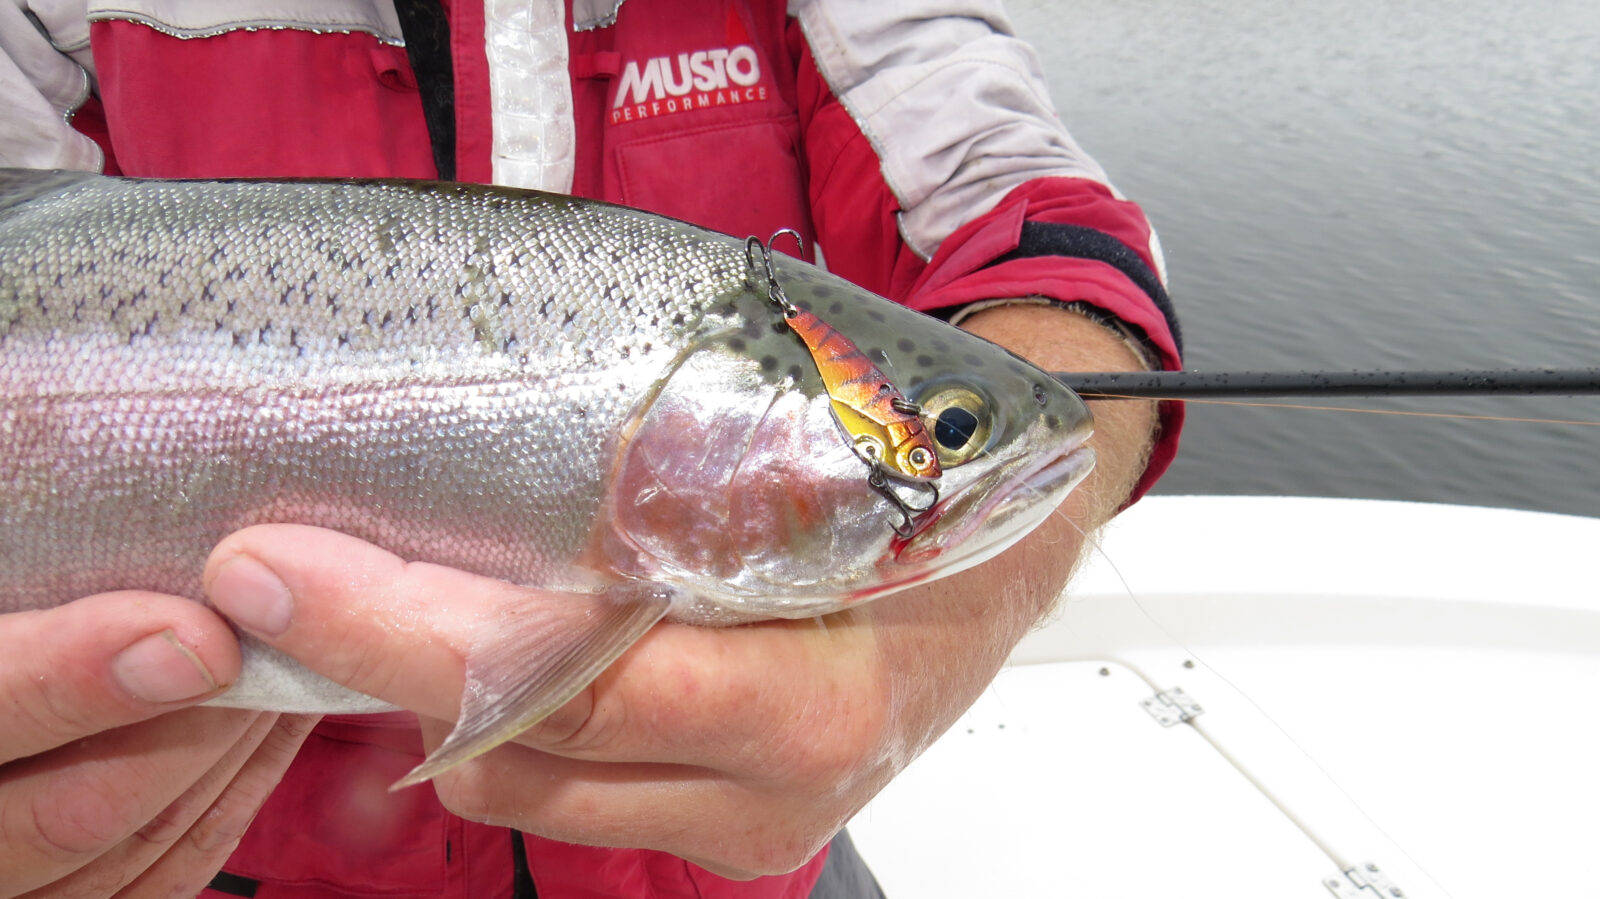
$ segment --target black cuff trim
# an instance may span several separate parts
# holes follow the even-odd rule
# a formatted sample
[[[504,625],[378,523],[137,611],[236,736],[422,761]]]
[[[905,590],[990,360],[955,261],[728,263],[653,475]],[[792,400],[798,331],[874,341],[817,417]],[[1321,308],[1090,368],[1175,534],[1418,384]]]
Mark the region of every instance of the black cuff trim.
[[[219,871],[211,880],[207,886],[211,889],[231,896],[250,897],[255,897],[259,885],[259,881],[223,871]]]
[[[1107,233],[1089,227],[1043,222],[1023,221],[1018,248],[994,260],[997,264],[1015,259],[1045,256],[1059,256],[1094,260],[1110,265],[1126,276],[1154,302],[1167,322],[1178,351],[1182,352],[1183,340],[1177,316],[1170,298],[1157,275],[1133,249]]]

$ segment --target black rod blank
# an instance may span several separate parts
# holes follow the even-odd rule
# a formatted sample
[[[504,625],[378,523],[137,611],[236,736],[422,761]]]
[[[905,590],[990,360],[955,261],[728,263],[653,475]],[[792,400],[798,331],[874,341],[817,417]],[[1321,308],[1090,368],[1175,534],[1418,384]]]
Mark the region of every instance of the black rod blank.
[[[1459,395],[1600,394],[1600,368],[1515,370],[1449,371],[1161,372],[1053,372],[1056,378],[1082,396],[1110,398],[1192,398]]]

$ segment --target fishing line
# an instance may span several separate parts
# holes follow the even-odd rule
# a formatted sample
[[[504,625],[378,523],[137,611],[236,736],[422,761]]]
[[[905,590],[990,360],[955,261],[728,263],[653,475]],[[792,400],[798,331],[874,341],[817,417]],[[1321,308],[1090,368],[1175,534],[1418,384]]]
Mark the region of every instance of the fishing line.
[[[1476,414],[1409,411],[1287,403],[1258,402],[1133,394],[1090,393],[1080,395],[1086,400],[1117,399],[1135,399],[1182,402],[1195,404],[1333,412],[1448,419],[1578,426],[1583,427],[1600,427],[1600,421],[1481,415]]]
[[[1062,518],[1106,564],[1121,587],[1123,593],[1144,619],[1169,641],[1242,699],[1310,764],[1368,825],[1446,897],[1454,897],[1434,876],[1403,847],[1286,728],[1251,696],[1163,624],[1138,598],[1127,579],[1097,539],[1058,507],[1054,513]],[[1221,758],[1252,786],[1343,873],[1357,867],[1359,863],[1349,861],[1288,806],[1269,786],[1258,779],[1245,763],[1237,758],[1195,718],[1184,720]],[[1155,693],[1162,693],[1166,688],[1127,659],[1116,659],[1117,664],[1125,666]],[[1071,613],[1071,582],[1070,578],[1056,615],[1064,617]],[[1073,577],[1079,573],[1075,567]]]

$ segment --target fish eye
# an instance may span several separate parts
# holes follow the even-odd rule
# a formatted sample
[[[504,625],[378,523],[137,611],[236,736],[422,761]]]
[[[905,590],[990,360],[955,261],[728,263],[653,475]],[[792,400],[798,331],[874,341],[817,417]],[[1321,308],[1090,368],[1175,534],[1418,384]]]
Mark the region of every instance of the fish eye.
[[[991,410],[987,402],[975,392],[965,388],[948,387],[936,391],[922,401],[924,415],[932,422],[933,443],[941,464],[946,467],[961,464],[972,459],[988,446],[993,427]]]

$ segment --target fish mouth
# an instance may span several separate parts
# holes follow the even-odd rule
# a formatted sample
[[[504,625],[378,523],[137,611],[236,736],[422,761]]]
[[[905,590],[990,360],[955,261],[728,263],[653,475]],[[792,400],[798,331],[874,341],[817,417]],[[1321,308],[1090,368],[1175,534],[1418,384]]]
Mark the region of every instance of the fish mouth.
[[[911,535],[895,540],[894,557],[900,564],[925,565],[937,559],[944,574],[980,563],[1002,552],[1044,521],[1075,486],[1089,474],[1095,462],[1094,449],[1080,445],[1069,451],[1040,459],[1024,455],[1002,464],[955,495],[943,499],[914,520]]]

